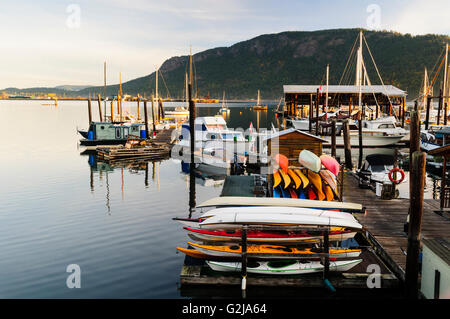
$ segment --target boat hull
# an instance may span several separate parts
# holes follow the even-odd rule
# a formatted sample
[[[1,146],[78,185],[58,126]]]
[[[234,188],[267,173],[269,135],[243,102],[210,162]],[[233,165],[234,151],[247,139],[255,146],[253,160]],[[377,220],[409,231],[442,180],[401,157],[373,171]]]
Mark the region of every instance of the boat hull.
[[[324,266],[318,261],[296,261],[285,266],[277,267],[271,266],[270,262],[258,262],[256,267],[252,267],[251,265],[247,265],[247,272],[257,274],[287,275],[298,275],[312,273],[323,272]],[[225,262],[207,261],[208,266],[215,271],[226,272],[241,272],[241,262]],[[347,271],[354,267],[358,264],[362,262],[362,259],[355,259],[357,260],[334,261],[330,261],[329,266],[329,271]]]

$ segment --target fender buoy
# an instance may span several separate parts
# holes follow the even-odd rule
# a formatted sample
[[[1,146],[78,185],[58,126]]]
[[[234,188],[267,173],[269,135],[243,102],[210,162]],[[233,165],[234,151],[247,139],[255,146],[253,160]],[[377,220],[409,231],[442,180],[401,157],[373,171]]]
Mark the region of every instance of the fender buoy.
[[[390,170],[388,176],[390,181],[394,184],[399,184],[404,180],[405,176],[405,174],[403,170],[399,168],[394,168]],[[394,172],[399,172],[401,174],[401,178],[397,180],[394,180],[393,177],[392,178]]]

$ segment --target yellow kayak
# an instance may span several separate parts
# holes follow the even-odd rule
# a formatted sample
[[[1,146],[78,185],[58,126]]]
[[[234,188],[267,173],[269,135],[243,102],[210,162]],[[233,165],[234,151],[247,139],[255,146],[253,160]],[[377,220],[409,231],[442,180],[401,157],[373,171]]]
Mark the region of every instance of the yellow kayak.
[[[288,174],[287,174],[281,169],[278,170],[278,171],[282,177],[284,182],[284,187],[285,189],[290,185],[291,181],[291,179]]]
[[[311,255],[311,257],[318,253],[323,252],[319,249],[315,248],[299,248],[284,246],[263,244],[265,245],[247,245],[247,254],[288,254]],[[242,249],[240,245],[223,246],[213,245],[204,245],[188,242],[195,250],[206,255],[218,257],[240,257],[241,255]],[[356,257],[360,255],[362,249],[352,249],[330,248],[328,253],[334,257]],[[177,247],[181,251],[186,252],[181,249]]]
[[[324,200],[326,197],[322,190],[322,180],[319,174],[316,173],[310,170],[308,172],[308,177],[312,184],[313,185],[314,185],[317,192],[318,198],[320,200]]]
[[[273,177],[274,183],[273,188],[277,187],[280,183],[281,181],[281,177],[279,172],[277,171],[275,171],[273,175]]]
[[[288,169],[288,174],[294,182],[295,184],[295,189],[297,189],[301,186],[302,182],[300,178],[295,172],[290,169]]]
[[[309,179],[304,175],[300,169],[294,169],[294,172],[298,175],[302,182],[302,186],[304,190],[308,185],[309,183]]]
[[[335,200],[334,199],[334,194],[330,186],[325,184],[323,184],[323,190],[326,196],[326,200],[329,201]]]

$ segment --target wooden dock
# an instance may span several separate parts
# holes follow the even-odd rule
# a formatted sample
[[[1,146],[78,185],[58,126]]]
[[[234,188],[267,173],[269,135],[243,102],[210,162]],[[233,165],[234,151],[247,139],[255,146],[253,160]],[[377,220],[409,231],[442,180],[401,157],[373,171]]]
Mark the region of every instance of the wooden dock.
[[[365,227],[366,231],[364,234],[382,260],[392,269],[396,276],[403,281],[405,277],[407,242],[407,235],[404,231],[404,225],[407,219],[409,207],[409,199],[401,199],[383,200],[377,197],[371,189],[359,189],[357,178],[351,173],[346,173],[344,179],[344,201],[359,203],[366,207],[367,211],[364,215],[355,214],[355,216],[361,224]],[[424,206],[422,224],[422,238],[432,238],[441,237],[450,238],[450,220],[434,212],[439,210],[439,201],[431,199],[425,199]]]

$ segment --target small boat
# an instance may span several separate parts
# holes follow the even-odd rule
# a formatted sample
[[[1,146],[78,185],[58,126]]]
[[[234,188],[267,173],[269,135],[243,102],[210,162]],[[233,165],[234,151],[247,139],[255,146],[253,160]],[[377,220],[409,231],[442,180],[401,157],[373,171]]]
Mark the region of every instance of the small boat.
[[[321,161],[319,157],[315,154],[310,151],[306,150],[302,150],[299,154],[299,158],[298,160],[301,165],[310,170],[316,173],[320,172],[321,166]]]
[[[219,114],[228,114],[230,111],[230,109],[229,109],[225,99],[225,92],[224,90],[223,95],[222,104],[220,109],[219,110]]]
[[[274,171],[273,175],[274,185],[273,183],[273,188],[276,188],[281,182],[281,178],[280,174],[277,169],[276,171]]]
[[[323,184],[323,192],[325,193],[326,199],[327,201],[331,201],[334,200],[334,194],[332,190],[329,185]]]
[[[291,179],[288,174],[287,174],[281,169],[278,170],[283,180],[284,184],[284,189],[286,189],[291,183]]]
[[[324,202],[296,199],[287,199],[264,197],[249,197],[227,196],[217,197],[207,200],[196,206],[197,208],[216,207],[240,207],[263,206],[272,206],[295,207],[314,208],[335,210],[356,213],[362,213],[366,210],[360,203],[338,202]]]
[[[323,166],[336,176],[339,174],[340,166],[336,159],[331,156],[324,154],[320,156],[320,159]]]
[[[305,231],[273,231],[247,230],[247,242],[268,242],[310,243],[314,243],[323,239],[323,235],[319,232]],[[198,240],[207,241],[232,241],[230,242],[240,241],[242,234],[240,230],[209,230],[187,227],[183,227],[187,232]],[[357,232],[338,227],[331,227],[329,234],[329,241],[342,241],[353,238]]]
[[[297,189],[301,186],[302,182],[301,178],[292,170],[290,169],[288,169],[288,172],[287,172],[291,179],[294,183],[295,185],[295,189]]]
[[[327,170],[321,170],[320,173],[320,175],[322,179],[331,189],[333,193],[337,196],[338,196],[337,183],[334,174]]]
[[[275,160],[279,167],[286,173],[288,172],[289,161],[287,157],[285,155],[281,154],[276,154],[275,156]]]
[[[312,171],[309,171],[308,173],[308,177],[312,184],[314,186],[319,200],[321,201],[325,199],[325,195],[322,190],[322,179],[319,174],[316,173]]]
[[[249,261],[247,264],[247,273],[282,275],[295,275],[322,272],[325,266],[319,261],[295,260],[282,260],[278,261],[272,260],[274,261]],[[207,261],[206,262],[211,269],[222,272],[237,272],[241,271],[241,262],[229,262]],[[329,271],[347,271],[362,262],[362,259],[357,259],[355,260],[330,261],[329,266]]]
[[[247,251],[248,255],[256,254],[261,255],[267,254],[280,255],[275,258],[283,258],[283,255],[290,254],[305,255],[313,257],[316,254],[323,253],[323,250],[319,248],[300,248],[276,245],[266,245],[268,244],[258,245],[252,244],[247,246]],[[241,257],[242,249],[242,245],[205,245],[188,242],[188,245],[192,246],[196,250],[206,255],[218,257]],[[329,254],[334,258],[357,258],[361,253],[361,249],[353,249],[329,248]]]
[[[294,169],[294,171],[300,178],[302,182],[302,186],[304,190],[309,184],[309,179],[304,175],[300,169]]]
[[[350,218],[341,217],[352,214],[328,211],[322,211],[318,214],[313,212],[315,210],[309,210],[302,208],[291,208],[285,213],[286,207],[241,207],[239,208],[231,207],[229,208],[220,208],[215,210],[221,210],[221,213],[213,212],[206,213],[212,216],[199,223],[199,228],[204,229],[240,229],[245,225],[289,227],[293,228],[300,227],[316,228],[325,227],[343,227],[353,229],[362,229],[362,225],[358,223],[354,217]],[[300,210],[295,213],[288,213],[295,210]],[[331,214],[332,213],[340,214],[339,216]]]
[[[266,105],[261,105],[260,102],[260,90],[258,90],[257,101],[256,105],[253,106],[253,109],[256,110],[267,110],[268,108],[268,106]]]
[[[372,154],[367,156],[361,167],[357,172],[360,187],[375,187],[375,183],[389,182],[389,178],[388,175],[390,170],[394,168],[394,163],[395,159],[392,155],[380,154]]]
[[[87,131],[77,130],[84,138],[80,140],[80,145],[90,148],[95,148],[101,146],[121,145],[125,145],[130,135],[137,136],[137,137],[146,138],[145,123],[109,122],[91,122]]]

